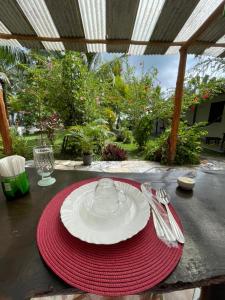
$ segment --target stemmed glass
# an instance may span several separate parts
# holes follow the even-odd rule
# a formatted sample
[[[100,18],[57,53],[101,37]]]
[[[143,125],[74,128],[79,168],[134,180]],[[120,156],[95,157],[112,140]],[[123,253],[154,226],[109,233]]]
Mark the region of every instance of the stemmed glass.
[[[34,148],[33,150],[34,162],[37,172],[42,178],[42,179],[38,181],[38,185],[41,186],[47,186],[51,185],[55,183],[56,179],[50,176],[54,170],[54,158],[52,146],[48,146],[44,145],[46,146],[39,146]]]

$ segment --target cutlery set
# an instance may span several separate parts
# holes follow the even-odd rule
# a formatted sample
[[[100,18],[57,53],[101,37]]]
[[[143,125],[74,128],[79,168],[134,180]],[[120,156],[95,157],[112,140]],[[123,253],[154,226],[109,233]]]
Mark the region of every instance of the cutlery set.
[[[158,238],[165,242],[167,244],[176,247],[177,243],[184,244],[185,240],[184,236],[182,232],[169,207],[169,197],[164,189],[154,190],[149,188],[147,184],[142,184],[141,189],[147,200],[150,206],[152,213],[154,225]],[[163,214],[162,212],[163,209]]]

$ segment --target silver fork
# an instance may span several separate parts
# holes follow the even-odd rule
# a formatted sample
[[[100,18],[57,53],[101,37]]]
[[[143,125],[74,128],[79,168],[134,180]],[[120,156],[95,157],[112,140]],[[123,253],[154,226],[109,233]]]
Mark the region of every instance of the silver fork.
[[[172,230],[175,235],[178,242],[183,244],[185,241],[184,235],[183,234],[180,228],[172,214],[168,205],[169,204],[169,200],[166,191],[163,189],[159,189],[157,192],[157,198],[161,204],[162,203],[165,206],[171,226]]]

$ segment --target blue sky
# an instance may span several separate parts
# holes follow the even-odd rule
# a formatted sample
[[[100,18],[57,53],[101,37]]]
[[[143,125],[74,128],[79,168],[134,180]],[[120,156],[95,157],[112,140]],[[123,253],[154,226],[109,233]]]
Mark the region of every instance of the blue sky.
[[[140,63],[143,62],[144,67],[144,71],[147,71],[153,67],[156,67],[158,70],[158,79],[163,90],[165,90],[176,87],[175,86],[179,60],[179,55],[154,55],[146,56],[129,56],[128,59],[130,65],[136,67],[136,71],[137,77],[141,72],[141,68]],[[192,55],[188,55],[187,64],[187,72],[191,68],[197,63],[196,58]],[[105,53],[107,54],[103,54],[102,58],[104,61],[114,59],[115,55]]]

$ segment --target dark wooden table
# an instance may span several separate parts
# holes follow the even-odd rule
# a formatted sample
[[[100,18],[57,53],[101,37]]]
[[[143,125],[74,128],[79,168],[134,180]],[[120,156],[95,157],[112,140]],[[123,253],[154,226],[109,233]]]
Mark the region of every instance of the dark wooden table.
[[[177,188],[176,179],[179,175],[179,171],[172,169],[168,171],[151,174],[106,174],[110,176],[125,177],[142,182],[147,181],[164,182],[172,197],[172,202],[180,216],[184,226],[186,241],[182,258],[174,272],[163,282],[153,289],[156,292],[165,292],[200,286],[206,286],[225,282],[225,175],[208,174],[198,171],[196,179],[197,183],[193,193],[183,192]],[[42,188],[37,185],[38,177],[34,169],[28,169],[31,186],[30,194],[22,198],[12,201],[6,201],[0,190],[0,299],[11,299],[16,300],[28,299],[34,295],[63,294],[79,291],[67,285],[47,268],[40,256],[36,244],[36,229],[38,221],[45,206],[56,193],[71,183],[88,178],[107,175],[103,173],[76,171],[54,171],[57,181],[53,186]],[[225,298],[213,298],[215,299],[225,299]]]

